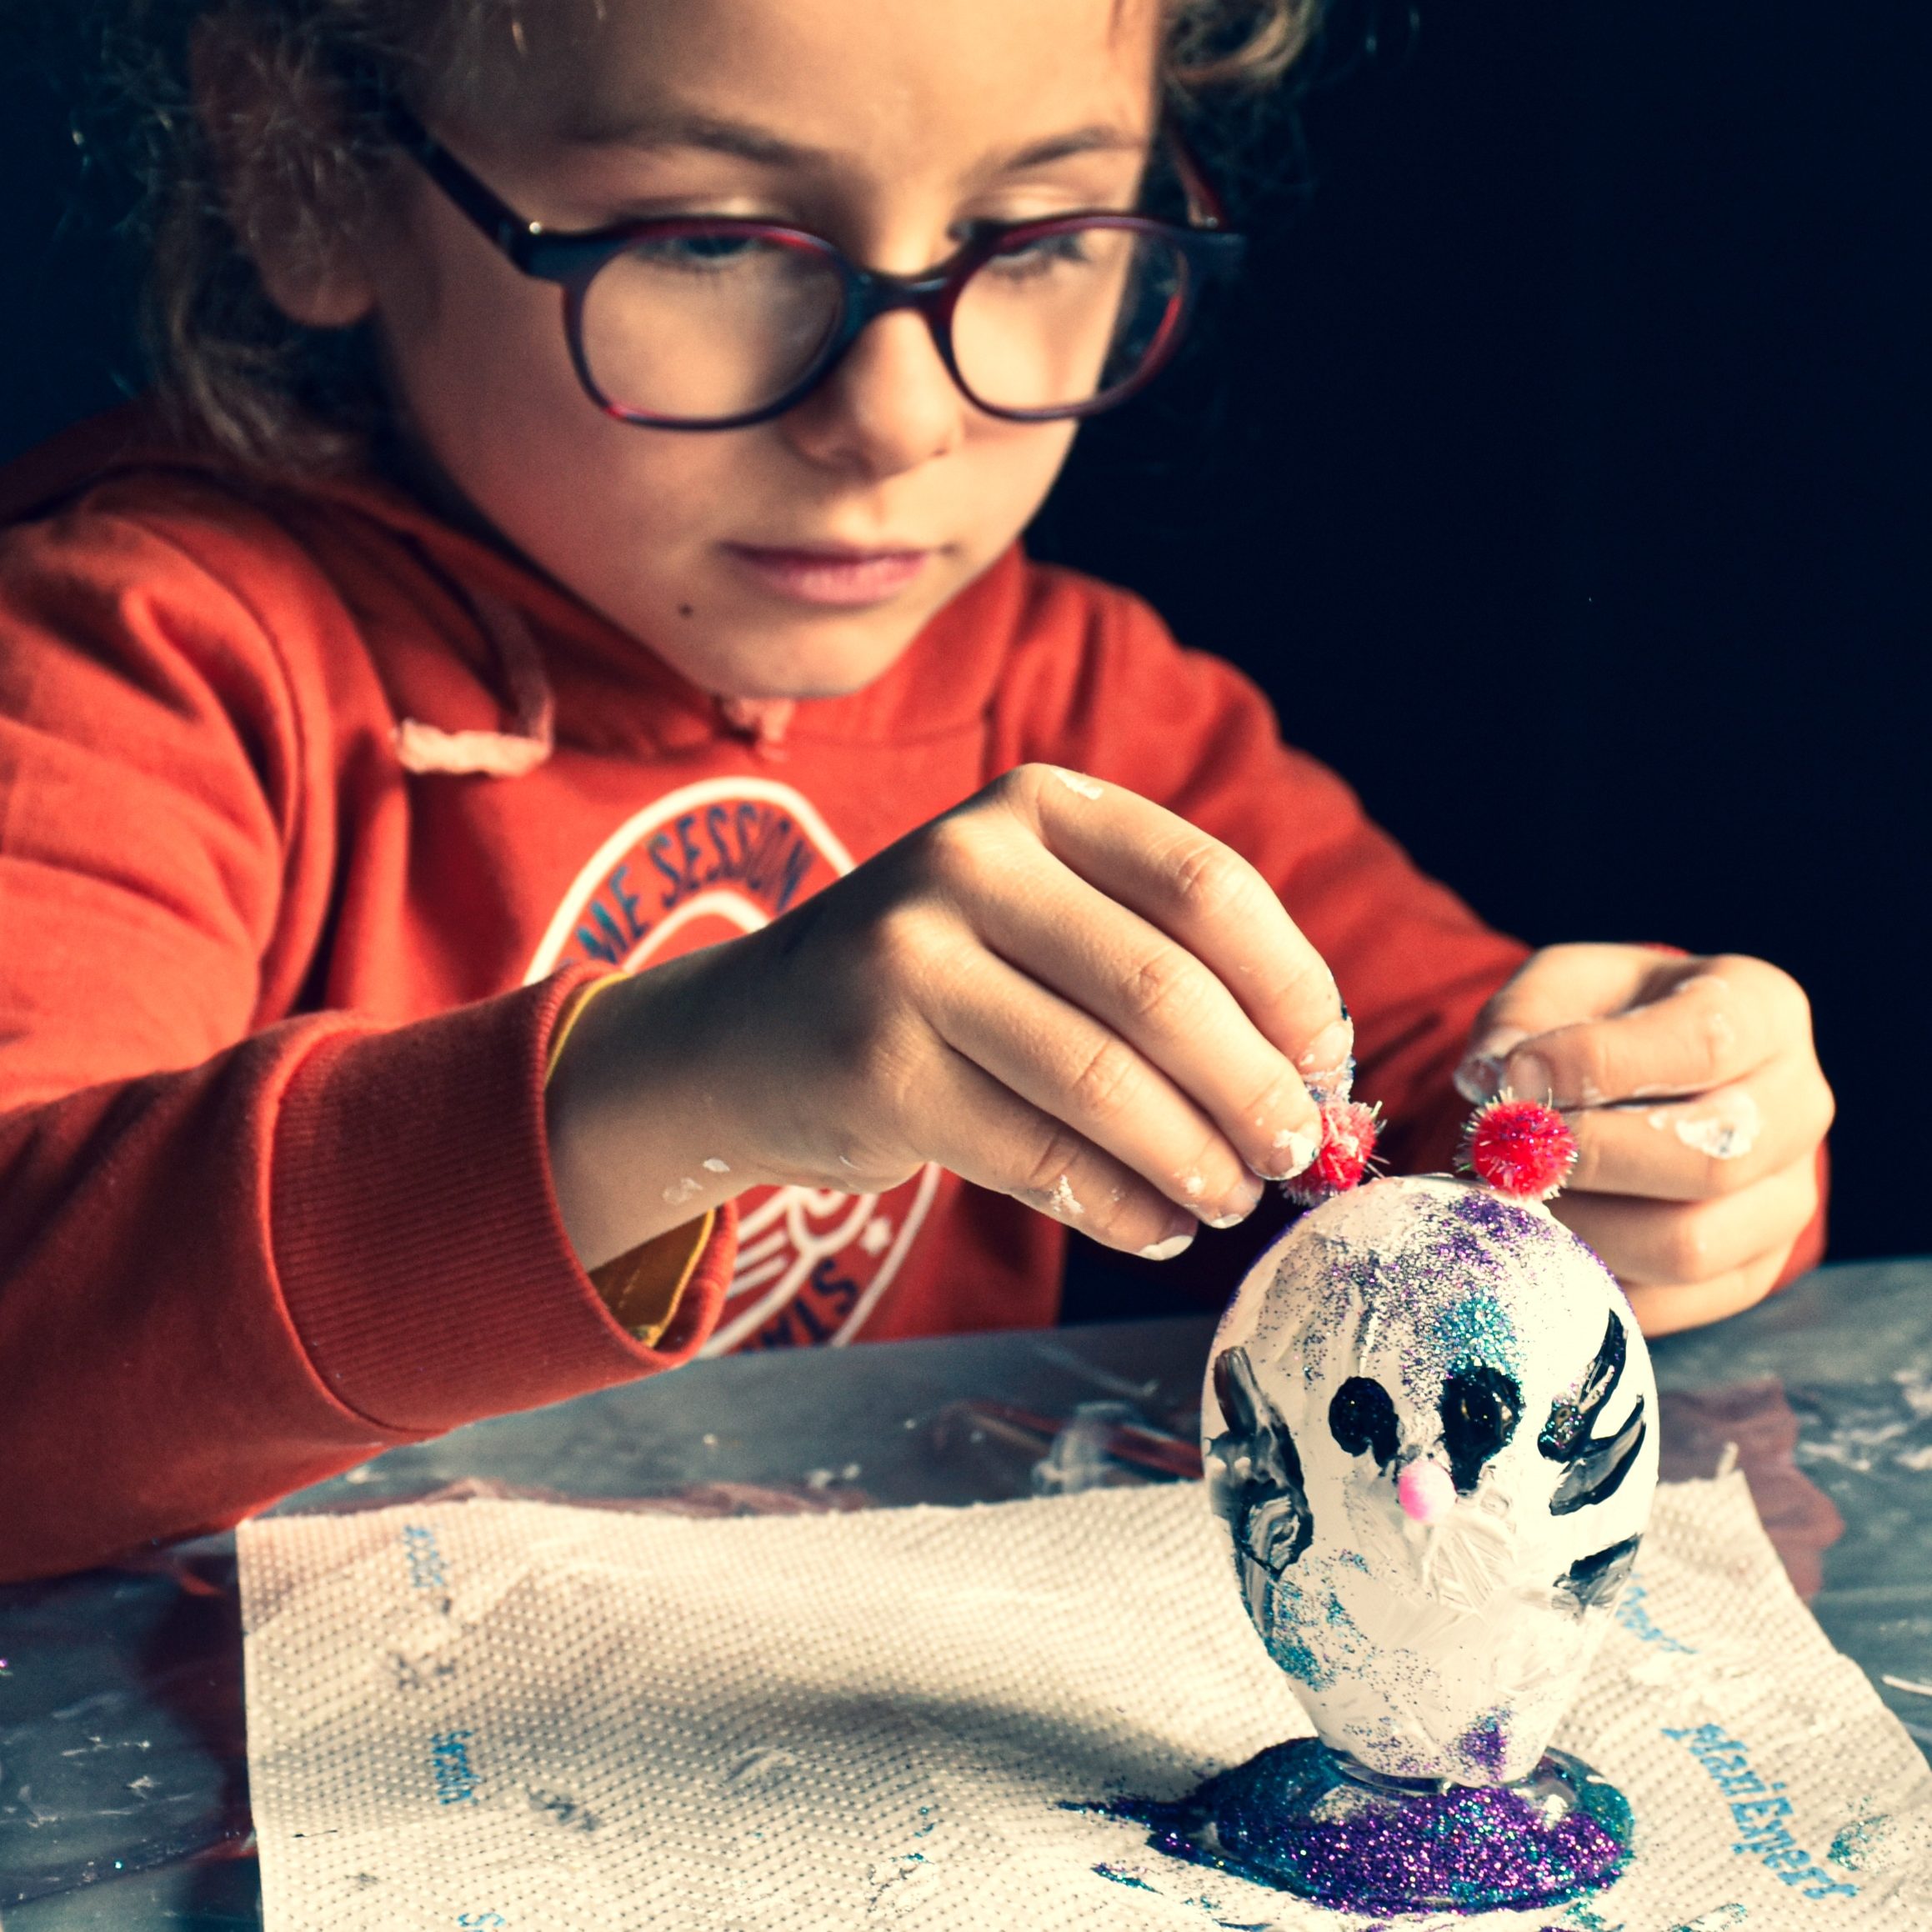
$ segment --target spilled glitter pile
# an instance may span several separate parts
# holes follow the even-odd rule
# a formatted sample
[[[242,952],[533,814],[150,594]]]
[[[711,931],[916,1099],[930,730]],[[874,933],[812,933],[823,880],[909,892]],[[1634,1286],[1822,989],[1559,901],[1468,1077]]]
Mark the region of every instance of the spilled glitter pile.
[[[1156,1849],[1354,1912],[1437,1909],[1460,1913],[1554,1906],[1599,1890],[1621,1874],[1629,1861],[1632,1830],[1630,1807],[1618,1789],[1562,1752],[1549,1753],[1530,1777],[1512,1787],[1409,1786],[1363,1783],[1345,1774],[1333,1753],[1311,1738],[1272,1746],[1240,1766],[1213,1778],[1178,1804],[1124,1798],[1099,1808],[1109,1815],[1145,1824]]]

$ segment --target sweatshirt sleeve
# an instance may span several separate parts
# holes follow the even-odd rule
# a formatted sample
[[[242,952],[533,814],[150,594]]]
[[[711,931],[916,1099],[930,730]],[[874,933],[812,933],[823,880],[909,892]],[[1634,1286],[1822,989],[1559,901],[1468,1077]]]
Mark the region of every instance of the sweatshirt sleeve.
[[[648,1347],[622,1329],[568,1249],[549,1184],[542,1094],[558,1015],[592,975],[576,973],[405,1026],[323,1011],[264,1024],[267,977],[288,974],[285,877],[315,798],[316,759],[295,678],[250,606],[156,528],[71,516],[0,537],[0,1579],[58,1574],[142,1544],[219,1526],[390,1445],[671,1366],[693,1354],[713,1321],[730,1266],[731,1217],[722,1215],[663,1334]]]

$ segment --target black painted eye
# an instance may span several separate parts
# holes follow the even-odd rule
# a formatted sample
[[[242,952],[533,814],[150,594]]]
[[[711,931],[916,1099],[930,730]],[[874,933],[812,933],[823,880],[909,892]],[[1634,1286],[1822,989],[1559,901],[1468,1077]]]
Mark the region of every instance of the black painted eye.
[[[1510,1442],[1521,1416],[1520,1388],[1512,1378],[1486,1365],[1479,1364],[1459,1371],[1445,1382],[1438,1408],[1452,1477],[1459,1494],[1469,1494],[1475,1488],[1484,1464]]]
[[[1331,1402],[1329,1419],[1332,1435],[1341,1449],[1352,1456],[1372,1452],[1377,1464],[1385,1469],[1395,1459],[1399,1448],[1399,1425],[1391,1398],[1376,1380],[1354,1376],[1344,1383]]]

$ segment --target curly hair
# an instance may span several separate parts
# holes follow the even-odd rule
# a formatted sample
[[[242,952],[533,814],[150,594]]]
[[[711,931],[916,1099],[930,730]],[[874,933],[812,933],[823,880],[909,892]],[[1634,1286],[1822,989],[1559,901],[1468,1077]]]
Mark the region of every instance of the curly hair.
[[[379,113],[348,76],[449,99],[477,69],[483,34],[504,22],[520,34],[523,0],[106,0],[105,58],[135,145],[148,260],[144,332],[158,390],[179,428],[258,472],[328,469],[358,461],[383,421],[382,392],[369,330],[308,328],[291,320],[272,302],[254,264],[254,244],[267,219],[320,253],[328,237],[370,205],[393,148]],[[1294,63],[1311,37],[1322,0],[1160,0],[1166,16],[1163,83],[1178,111],[1191,114],[1209,97],[1265,93]],[[223,137],[198,107],[189,48],[195,39],[249,67],[251,113]]]

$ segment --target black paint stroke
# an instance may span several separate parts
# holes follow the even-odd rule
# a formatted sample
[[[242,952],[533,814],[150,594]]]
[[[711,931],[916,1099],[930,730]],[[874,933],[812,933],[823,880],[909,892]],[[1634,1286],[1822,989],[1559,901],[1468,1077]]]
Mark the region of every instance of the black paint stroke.
[[[1623,1323],[1614,1309],[1609,1314],[1604,1338],[1575,1399],[1558,1399],[1539,1438],[1539,1450],[1546,1459],[1569,1464],[1553,1495],[1549,1509],[1554,1516],[1569,1514],[1614,1495],[1634,1464],[1648,1433],[1644,1399],[1640,1396],[1627,1421],[1614,1437],[1598,1439],[1592,1434],[1597,1419],[1614,1394],[1627,1363],[1628,1339]]]
[[[1609,1315],[1605,1336],[1575,1399],[1560,1398],[1554,1404],[1539,1439],[1539,1449],[1546,1459],[1560,1461],[1572,1460],[1579,1444],[1592,1432],[1597,1416],[1613,1397],[1626,1364],[1628,1344],[1624,1326],[1614,1309]]]
[[[1511,1441],[1522,1414],[1519,1385],[1509,1376],[1484,1364],[1458,1370],[1445,1381],[1439,1404],[1444,1443],[1457,1493],[1466,1495],[1475,1489],[1484,1464]]]
[[[1329,1415],[1329,1431],[1339,1445],[1352,1457],[1370,1452],[1382,1469],[1387,1471],[1399,1453],[1399,1424],[1393,1402],[1382,1384],[1369,1378],[1352,1377],[1344,1382],[1331,1403]]]
[[[1570,1601],[1579,1613],[1613,1601],[1634,1564],[1641,1540],[1640,1534],[1633,1536],[1574,1562],[1554,1586],[1559,1596]]]
[[[1628,1421],[1614,1437],[1589,1442],[1579,1447],[1551,1499],[1551,1514],[1564,1516],[1608,1499],[1618,1490],[1638,1457],[1647,1433],[1644,1400],[1640,1397]]]
[[[1259,1627],[1265,1628],[1267,1585],[1299,1559],[1312,1542],[1313,1520],[1305,1491],[1302,1466],[1291,1432],[1259,1388],[1245,1349],[1236,1347],[1217,1356],[1213,1367],[1214,1387],[1227,1428],[1209,1444],[1209,1499],[1230,1529],[1249,1608]]]

